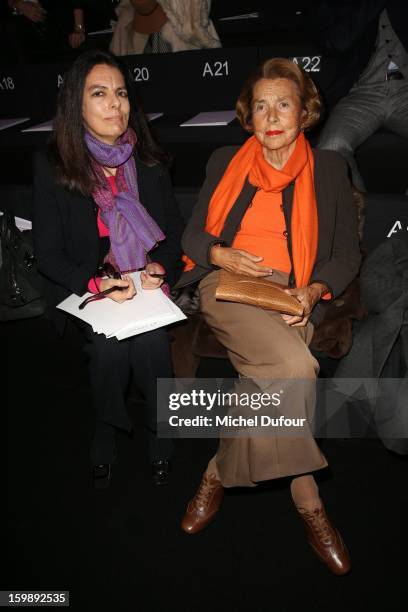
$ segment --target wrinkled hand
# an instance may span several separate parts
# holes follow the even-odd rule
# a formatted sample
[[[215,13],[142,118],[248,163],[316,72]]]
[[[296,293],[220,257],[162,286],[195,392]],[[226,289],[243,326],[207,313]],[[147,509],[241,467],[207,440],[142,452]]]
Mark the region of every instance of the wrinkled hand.
[[[84,42],[86,37],[84,32],[72,32],[69,36],[68,38],[70,46],[75,49],[82,45]]]
[[[136,294],[136,290],[132,279],[129,275],[125,275],[120,279],[115,279],[111,278],[103,279],[100,284],[100,291],[103,291],[111,287],[116,285],[125,288],[122,290],[114,291],[106,296],[111,299],[118,303],[122,303],[127,300],[132,299]]]
[[[285,292],[297,298],[304,308],[303,316],[281,314],[282,317],[288,325],[296,327],[302,327],[306,326],[315,305],[327,291],[327,287],[320,283],[313,283],[307,287],[301,288],[285,289]]]
[[[261,277],[271,275],[274,271],[270,268],[265,266],[259,265],[263,258],[255,255],[243,250],[226,247],[216,246],[212,246],[210,254],[210,260],[212,264],[230,272],[252,276]]]
[[[25,16],[26,18],[35,23],[37,23],[45,21],[47,14],[46,12],[40,4],[32,2],[25,2],[21,1],[15,3],[15,7],[21,15]]]
[[[140,274],[142,288],[147,290],[158,289],[164,282],[163,278],[152,277],[151,274],[164,274],[165,272],[164,268],[158,263],[154,262],[149,262],[146,266],[145,270],[141,272],[141,276]]]

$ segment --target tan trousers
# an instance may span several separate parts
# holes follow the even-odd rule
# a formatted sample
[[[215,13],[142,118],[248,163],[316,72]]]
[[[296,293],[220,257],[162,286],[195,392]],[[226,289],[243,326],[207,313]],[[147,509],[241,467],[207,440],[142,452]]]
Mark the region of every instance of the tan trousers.
[[[201,308],[204,317],[220,342],[225,346],[232,364],[241,376],[250,378],[265,391],[267,385],[277,379],[316,379],[320,366],[308,349],[313,333],[313,326],[310,322],[304,327],[290,327],[279,313],[237,303],[219,301],[215,299],[215,291],[218,281],[219,271],[212,271],[199,284]],[[215,461],[223,486],[256,486],[256,482],[287,476],[304,474],[326,467],[328,463],[318,447],[311,432],[308,436],[303,433],[299,438],[274,435],[230,438],[221,436],[218,449],[210,464]],[[310,423],[315,407],[315,392],[308,392],[286,404],[292,417],[306,418]],[[270,279],[287,285],[288,275],[276,270]],[[310,386],[315,389],[315,381]]]

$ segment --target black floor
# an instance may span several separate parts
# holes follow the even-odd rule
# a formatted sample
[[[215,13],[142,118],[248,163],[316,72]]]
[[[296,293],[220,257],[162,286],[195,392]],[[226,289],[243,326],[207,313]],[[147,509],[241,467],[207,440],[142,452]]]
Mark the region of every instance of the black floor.
[[[0,590],[70,590],[72,611],[174,611],[186,612],[213,611],[234,612],[242,610],[288,612],[347,610],[362,612],[381,606],[388,612],[406,609],[408,598],[407,576],[408,514],[408,462],[389,453],[378,440],[327,440],[321,445],[332,468],[321,473],[320,488],[327,509],[342,532],[352,554],[353,570],[347,577],[334,577],[313,555],[305,541],[302,528],[291,503],[285,480],[254,489],[230,491],[215,522],[199,535],[187,536],[178,526],[188,498],[192,495],[215,444],[207,440],[182,440],[177,443],[171,485],[156,488],[150,480],[143,429],[137,426],[134,437],[119,436],[119,461],[115,464],[111,488],[103,491],[92,490],[88,470],[88,445],[92,424],[83,358],[75,335],[63,343],[44,319],[3,325],[2,346],[8,344],[8,465],[9,549],[7,559],[8,575],[2,574]],[[138,423],[137,404],[129,405],[133,420]]]

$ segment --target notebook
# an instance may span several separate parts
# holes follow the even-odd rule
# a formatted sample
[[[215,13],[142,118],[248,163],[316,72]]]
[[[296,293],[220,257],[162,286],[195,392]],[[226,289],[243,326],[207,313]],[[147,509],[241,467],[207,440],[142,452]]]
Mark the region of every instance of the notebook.
[[[161,289],[151,290],[145,290],[141,288],[140,271],[128,274],[133,279],[137,293],[132,299],[120,304],[115,302],[108,297],[91,302],[82,310],[78,309],[79,304],[93,294],[87,293],[81,297],[73,294],[59,304],[57,308],[73,315],[88,323],[96,333],[102,333],[109,337],[115,337],[120,340],[171,324],[187,318],[183,312],[165,295]]]

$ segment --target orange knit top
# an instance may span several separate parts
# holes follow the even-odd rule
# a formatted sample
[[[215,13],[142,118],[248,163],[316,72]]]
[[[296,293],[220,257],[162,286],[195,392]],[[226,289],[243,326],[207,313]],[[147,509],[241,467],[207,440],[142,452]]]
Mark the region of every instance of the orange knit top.
[[[241,222],[241,225],[231,247],[247,251],[252,254],[263,257],[259,264],[290,274],[291,264],[287,245],[286,226],[282,205],[282,193],[269,192],[259,189],[255,195]]]

